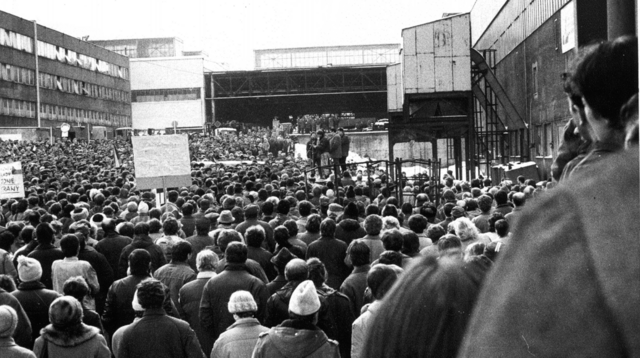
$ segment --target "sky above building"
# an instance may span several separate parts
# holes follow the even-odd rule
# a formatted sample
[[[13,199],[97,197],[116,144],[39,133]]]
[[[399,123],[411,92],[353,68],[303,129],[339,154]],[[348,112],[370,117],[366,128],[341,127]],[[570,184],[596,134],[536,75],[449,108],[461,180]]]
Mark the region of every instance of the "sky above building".
[[[84,0],[1,0],[0,10],[4,11],[76,37],[89,36],[89,40],[95,40],[176,36],[184,40],[184,50],[204,50],[209,56],[208,68],[212,70],[251,70],[254,66],[253,50],[258,49],[373,44],[401,43],[401,29],[441,18],[443,13],[469,12],[476,0],[325,0],[321,1],[287,0],[268,1],[264,0],[172,0],[105,0],[98,2],[88,2]]]

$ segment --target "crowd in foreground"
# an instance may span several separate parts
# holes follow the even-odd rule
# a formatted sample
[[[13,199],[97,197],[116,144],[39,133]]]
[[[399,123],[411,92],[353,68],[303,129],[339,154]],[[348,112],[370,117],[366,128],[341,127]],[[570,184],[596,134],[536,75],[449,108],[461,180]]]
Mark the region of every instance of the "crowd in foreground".
[[[640,278],[639,163],[637,140],[637,39],[625,38],[587,48],[564,80],[574,120],[569,123],[553,172],[559,183],[555,188],[537,187],[523,176],[512,182],[474,179],[466,182],[445,174],[436,200],[427,193],[427,183],[406,181],[409,195],[395,198],[384,180],[373,187],[352,180],[305,182],[299,168],[286,161],[277,166],[232,166],[221,172],[193,163],[192,185],[168,191],[164,204],[153,192],[136,190],[135,178],[127,168],[117,168],[104,152],[90,153],[93,147],[107,150],[112,143],[64,143],[44,149],[23,150],[24,144],[5,144],[5,161],[23,160],[27,198],[2,201],[0,243],[0,357],[405,357],[594,356],[623,357],[640,355],[638,339]],[[60,153],[68,153],[67,161],[45,163]]]

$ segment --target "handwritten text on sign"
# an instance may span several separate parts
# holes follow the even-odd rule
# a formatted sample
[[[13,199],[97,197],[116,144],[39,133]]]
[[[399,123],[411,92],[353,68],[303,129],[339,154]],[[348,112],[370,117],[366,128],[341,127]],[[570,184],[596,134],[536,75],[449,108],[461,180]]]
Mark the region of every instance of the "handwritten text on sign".
[[[0,199],[11,198],[20,198],[24,197],[24,191],[23,180],[22,167],[20,162],[14,162],[0,165]]]
[[[190,175],[190,161],[189,154],[188,139],[186,135],[167,135],[163,136],[152,136],[132,137],[135,169],[136,178],[146,178],[179,175]]]

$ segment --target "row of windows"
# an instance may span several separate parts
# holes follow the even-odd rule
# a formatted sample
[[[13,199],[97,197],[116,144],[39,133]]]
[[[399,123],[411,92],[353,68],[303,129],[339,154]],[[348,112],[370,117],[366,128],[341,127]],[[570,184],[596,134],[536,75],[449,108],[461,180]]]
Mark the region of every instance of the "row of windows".
[[[45,89],[58,90],[63,92],[122,102],[127,104],[129,101],[128,92],[118,90],[81,81],[74,80],[60,76],[56,76],[41,72],[39,73],[40,81],[40,87]],[[35,71],[30,69],[0,63],[0,80],[10,81],[28,85],[35,85]]]
[[[112,114],[103,112],[73,108],[48,104],[41,104],[40,113],[42,119],[64,122],[83,123],[87,123],[95,125],[107,125],[126,126],[130,125],[130,116]],[[29,118],[36,118],[36,103],[28,101],[12,99],[0,98],[0,114],[10,116]]]
[[[11,47],[18,50],[24,51],[29,53],[33,53],[33,39],[27,36],[7,30],[0,28],[0,45],[5,46]]]
[[[171,101],[175,101],[196,100],[200,99],[200,88],[184,88],[182,89],[168,89],[146,90],[142,90],[132,91],[131,97],[133,102],[150,102]]]
[[[82,54],[77,53],[73,51],[41,41],[37,41],[37,55],[64,63],[80,67],[88,70],[95,71],[115,77],[123,78],[129,80],[129,72],[128,68],[119,66]],[[30,53],[34,52],[34,41],[30,37],[0,28],[0,45],[10,47]]]

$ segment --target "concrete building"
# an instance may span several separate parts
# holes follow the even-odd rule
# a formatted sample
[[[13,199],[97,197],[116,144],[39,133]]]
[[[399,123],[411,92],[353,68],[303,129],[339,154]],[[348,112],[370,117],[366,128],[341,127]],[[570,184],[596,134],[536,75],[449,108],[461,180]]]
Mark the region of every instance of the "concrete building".
[[[132,128],[138,129],[172,130],[175,121],[178,130],[201,130],[205,125],[205,98],[204,93],[205,69],[204,64],[206,56],[200,52],[194,51],[184,52],[182,40],[176,37],[170,38],[156,38],[91,41],[95,44],[115,52],[129,57],[131,66],[131,86]]]
[[[528,125],[524,135],[518,132],[510,132],[508,137],[503,139],[504,154],[512,161],[533,160],[538,164],[542,178],[547,178],[551,164],[557,154],[563,127],[570,118],[568,104],[562,86],[561,75],[568,70],[570,64],[578,52],[579,47],[601,40],[613,39],[626,34],[637,35],[637,17],[636,2],[631,0],[478,0],[471,11],[472,48],[483,52],[516,109]],[[504,108],[497,107],[498,115],[504,117]]]
[[[65,122],[71,125],[70,137],[87,138],[89,129],[93,134],[100,127],[100,136],[111,135],[116,127],[131,126],[131,115],[129,69],[129,58],[41,25],[34,26],[34,22],[0,11],[0,127],[37,127],[40,121],[40,126],[53,128],[53,136],[60,136],[60,125]],[[35,87],[39,85],[40,108],[38,117],[38,92]]]

